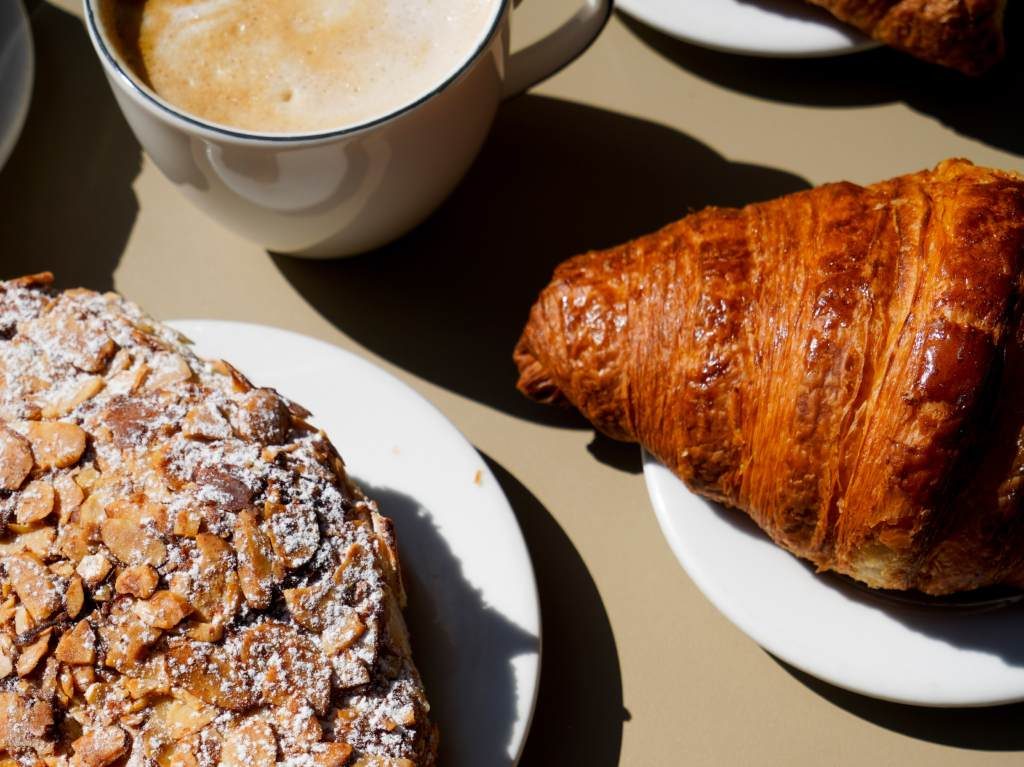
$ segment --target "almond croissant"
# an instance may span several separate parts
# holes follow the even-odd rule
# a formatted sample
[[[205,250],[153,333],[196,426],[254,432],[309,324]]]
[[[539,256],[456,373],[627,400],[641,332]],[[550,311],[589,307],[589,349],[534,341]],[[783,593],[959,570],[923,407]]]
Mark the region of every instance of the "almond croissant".
[[[981,74],[1001,59],[1004,51],[1003,22],[1006,0],[808,0],[813,4],[823,7],[843,21],[857,27],[877,40],[927,61],[956,69],[971,75]]]
[[[845,573],[875,587],[943,594],[996,584],[1024,587],[1024,337],[1021,296],[1024,237],[1024,178],[954,160],[927,171],[866,187],[841,182],[740,209],[710,208],[619,248],[582,255],[562,263],[534,306],[515,352],[522,392],[544,402],[567,400],[612,438],[640,442],[699,494],[747,512],[778,544],[823,568]]]

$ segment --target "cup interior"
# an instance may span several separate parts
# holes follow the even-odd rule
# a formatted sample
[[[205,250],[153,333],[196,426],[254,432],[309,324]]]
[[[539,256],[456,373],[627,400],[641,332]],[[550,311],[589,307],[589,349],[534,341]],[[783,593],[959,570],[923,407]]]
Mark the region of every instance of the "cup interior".
[[[513,0],[493,0],[492,14],[482,34],[472,47],[469,55],[458,62],[433,88],[408,102],[370,119],[344,124],[335,129],[300,132],[280,132],[248,130],[205,119],[179,107],[160,95],[141,78],[123,57],[108,28],[110,21],[105,15],[104,3],[120,0],[85,0],[86,22],[90,36],[103,64],[113,75],[113,79],[133,98],[164,118],[201,133],[206,133],[216,137],[263,143],[294,143],[318,141],[366,131],[414,110],[440,93],[464,75],[485,52],[501,29],[503,20]]]

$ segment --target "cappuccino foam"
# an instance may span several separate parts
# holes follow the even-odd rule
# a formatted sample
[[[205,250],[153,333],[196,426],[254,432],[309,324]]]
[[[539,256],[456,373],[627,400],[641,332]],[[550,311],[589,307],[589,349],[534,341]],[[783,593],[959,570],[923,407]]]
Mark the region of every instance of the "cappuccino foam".
[[[204,120],[248,131],[278,133],[327,131],[363,123],[393,112],[427,94],[472,55],[495,13],[497,0],[104,0],[103,13],[107,32],[134,73],[166,101]]]

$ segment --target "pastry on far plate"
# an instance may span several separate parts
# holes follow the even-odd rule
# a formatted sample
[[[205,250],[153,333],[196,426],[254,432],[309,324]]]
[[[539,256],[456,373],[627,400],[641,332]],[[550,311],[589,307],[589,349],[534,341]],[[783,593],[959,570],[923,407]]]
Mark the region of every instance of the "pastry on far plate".
[[[582,255],[563,262],[537,300],[515,352],[521,391],[542,402],[570,402],[610,437],[639,442],[698,493],[748,513],[777,543],[821,568],[844,573],[874,587],[944,594],[998,584],[1024,587],[1024,228],[1024,177],[952,159],[934,169],[867,186],[836,183],[740,209],[709,208],[623,246]]]
[[[54,291],[47,273],[0,283],[0,765],[253,767],[428,767],[436,764],[437,738],[402,614],[405,596],[393,526],[351,480],[328,437],[308,422],[309,413],[271,389],[257,387],[226,362],[201,360],[178,333],[154,321],[119,296],[82,290]]]
[[[1003,20],[1007,0],[807,0],[828,10],[838,18],[856,27],[881,42],[927,61],[955,69],[970,75],[981,75],[1000,60],[1004,53]]]

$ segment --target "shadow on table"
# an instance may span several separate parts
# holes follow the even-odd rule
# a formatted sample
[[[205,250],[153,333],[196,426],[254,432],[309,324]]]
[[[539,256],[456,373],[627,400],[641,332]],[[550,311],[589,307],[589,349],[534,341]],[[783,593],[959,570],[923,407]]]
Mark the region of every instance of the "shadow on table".
[[[1013,115],[1024,98],[1024,7],[1010,2],[1007,13],[1008,59],[983,78],[970,78],[886,48],[844,56],[809,61],[753,58],[712,51],[682,42],[645,25],[622,13],[619,17],[634,34],[665,57],[702,78],[716,84],[757,98],[818,107],[851,107],[900,102],[933,117],[959,133],[1016,154],[1024,154],[1024,123]]]
[[[137,215],[138,205],[131,184],[141,169],[141,150],[117,106],[80,19],[39,0],[28,3],[35,48],[36,72],[31,106],[21,138],[0,174],[0,208],[3,222],[0,231],[0,278],[52,269],[61,287],[80,285],[102,290],[113,287],[113,276]]]
[[[417,659],[434,706],[433,713],[442,731],[441,762],[470,765],[506,765],[506,750],[520,701],[511,663],[516,656],[538,650],[538,638],[511,623],[483,601],[480,593],[463,576],[461,563],[430,519],[429,510],[406,494],[360,481],[362,487],[396,523],[405,562],[409,600],[408,615]],[[505,469],[482,454],[512,506],[530,552],[540,597],[543,629],[543,663],[535,716],[521,765],[586,764],[595,767],[617,767],[624,717],[621,676],[614,636],[598,590],[574,546],[542,504]],[[465,678],[468,669],[481,682],[473,689],[454,689],[450,681],[460,674]],[[462,616],[466,625],[441,625],[441,616]]]
[[[623,689],[615,638],[597,586],[572,542],[537,498],[513,476],[488,456],[483,455],[515,512],[530,552],[540,595],[543,631],[543,666],[536,711],[520,767],[538,767],[550,765],[587,765],[591,767],[618,767],[623,725],[628,718],[623,702]]]
[[[484,602],[481,595],[463,576],[461,563],[418,500],[402,493],[358,480],[365,492],[379,503],[382,511],[394,520],[402,542],[409,542],[402,548],[409,601],[407,612],[416,658],[432,703],[432,714],[442,733],[440,759],[444,763],[466,765],[507,763],[507,749],[520,703],[512,661],[519,655],[538,652],[540,639],[519,627]],[[466,681],[470,673],[475,684],[453,684],[452,680]]]
[[[788,673],[815,693],[856,716],[889,730],[930,742],[960,748],[987,751],[1024,751],[1024,703],[986,708],[926,708],[881,701],[844,690],[817,679],[777,659],[772,658]]]
[[[274,257],[280,271],[322,315],[363,346],[413,373],[453,391],[521,418],[568,426],[584,425],[577,415],[530,403],[515,389],[516,373],[510,357],[531,305],[559,261],[587,249],[611,246],[655,229],[693,210],[710,204],[736,205],[772,197],[807,187],[806,181],[783,171],[728,161],[705,145],[677,131],[641,119],[552,98],[525,96],[502,107],[493,133],[470,174],[440,211],[408,236],[378,252],[352,259],[320,262]]]

